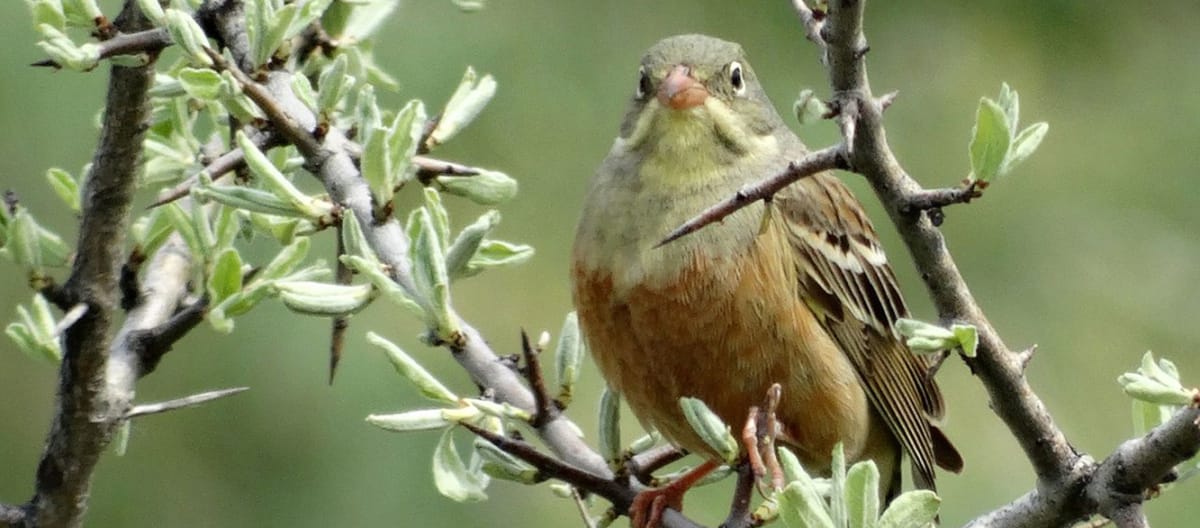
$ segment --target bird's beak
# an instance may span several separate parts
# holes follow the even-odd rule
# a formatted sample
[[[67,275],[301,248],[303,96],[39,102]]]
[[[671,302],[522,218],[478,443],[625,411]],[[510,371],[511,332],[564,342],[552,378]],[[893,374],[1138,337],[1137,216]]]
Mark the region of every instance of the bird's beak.
[[[703,104],[709,94],[704,86],[691,76],[690,68],[683,65],[675,65],[661,84],[657,96],[660,103],[676,110],[686,110]]]

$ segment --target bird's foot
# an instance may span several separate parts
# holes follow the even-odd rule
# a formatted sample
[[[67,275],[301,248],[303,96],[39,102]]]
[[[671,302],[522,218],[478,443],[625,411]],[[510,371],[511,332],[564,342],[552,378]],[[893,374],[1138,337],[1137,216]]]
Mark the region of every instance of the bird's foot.
[[[771,490],[781,490],[786,480],[774,447],[775,441],[780,435],[780,424],[776,418],[776,412],[781,396],[781,385],[775,384],[769,388],[764,407],[752,406],[743,429],[741,438],[751,469],[754,473],[756,482],[764,482],[769,472]]]
[[[681,511],[684,494],[706,475],[719,466],[716,461],[706,460],[706,461],[677,479],[661,487],[644,490],[637,495],[629,508],[629,513],[632,528],[659,528],[663,511],[668,508]]]

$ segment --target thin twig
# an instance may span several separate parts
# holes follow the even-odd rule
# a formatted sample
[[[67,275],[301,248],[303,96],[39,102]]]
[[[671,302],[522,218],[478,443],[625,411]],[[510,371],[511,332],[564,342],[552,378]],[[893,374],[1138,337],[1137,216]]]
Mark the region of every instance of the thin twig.
[[[798,16],[807,39],[817,46],[821,52],[820,57],[822,64],[827,64],[827,45],[821,31],[823,26],[824,18],[824,12],[819,15],[808,7],[804,0],[792,0],[792,5]]]
[[[230,396],[248,390],[249,386],[232,388],[210,391],[176,399],[156,403],[136,405],[126,412],[124,418],[128,419],[143,416],[167,412],[184,408],[197,406],[211,401]]]
[[[722,524],[721,528],[749,528],[755,525],[754,521],[750,514],[750,504],[756,480],[756,476],[749,462],[744,460],[736,465],[737,477],[729,513],[726,519]]]
[[[665,443],[628,458],[624,465],[627,472],[641,482],[645,483],[651,480],[654,472],[685,457],[687,453],[676,447]]]
[[[119,33],[111,38],[101,41],[96,44],[99,48],[99,58],[102,60],[121,55],[130,55],[140,53],[154,53],[172,44],[171,38],[165,28],[159,28],[130,33]],[[31,64],[30,66],[59,68],[61,67],[56,61],[46,59]]]
[[[162,357],[169,351],[176,342],[189,332],[203,320],[206,314],[209,303],[208,297],[206,296],[185,306],[174,314],[168,320],[154,328],[142,330],[131,336],[135,343],[142,361],[143,375],[153,371],[157,366]]]
[[[547,390],[540,362],[539,353],[530,343],[527,333],[522,328],[521,333],[522,351],[525,363],[525,369],[524,374],[529,384],[535,399],[535,413],[531,423],[535,428],[539,427],[556,416],[559,412]]]
[[[583,497],[579,492],[578,488],[571,487],[571,495],[584,524],[585,528],[596,528],[596,523],[589,514],[587,505]]]
[[[786,170],[775,176],[742,188],[731,197],[710,207],[674,230],[655,246],[657,248],[721,220],[739,210],[760,200],[766,200],[785,187],[801,179],[827,170],[847,168],[843,145],[835,145],[811,153],[797,161],[790,163]]]
[[[246,166],[244,154],[239,147],[226,152],[206,165],[202,171],[187,178],[173,187],[160,192],[155,201],[146,208],[154,208],[170,203],[187,196],[199,180],[199,173],[207,174],[214,182],[218,181],[230,172]],[[279,135],[269,131],[251,135],[251,140],[259,149],[264,150],[284,144]]]
[[[917,191],[907,195],[901,208],[901,212],[909,214],[927,210],[940,208],[955,204],[964,204],[982,196],[982,187],[976,179],[960,187]]]
[[[332,318],[331,327],[328,385],[332,385],[337,367],[341,359],[344,347],[345,337],[349,324],[349,316],[341,315]],[[335,252],[336,270],[335,280],[337,284],[349,285],[353,278],[353,271],[340,259],[346,252],[343,236],[343,223],[339,221],[336,227],[336,247]]]

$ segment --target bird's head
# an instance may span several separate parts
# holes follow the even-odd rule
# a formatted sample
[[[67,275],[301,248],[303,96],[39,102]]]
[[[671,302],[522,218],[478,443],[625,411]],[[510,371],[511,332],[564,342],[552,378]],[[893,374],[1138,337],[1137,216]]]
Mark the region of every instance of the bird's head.
[[[738,44],[702,35],[681,35],[660,40],[646,52],[637,71],[637,82],[632,101],[621,128],[621,140],[627,148],[647,152],[666,150],[681,152],[700,148],[718,148],[728,152],[720,153],[719,158],[730,159],[751,153],[755,148],[754,143],[771,135],[782,123]]]

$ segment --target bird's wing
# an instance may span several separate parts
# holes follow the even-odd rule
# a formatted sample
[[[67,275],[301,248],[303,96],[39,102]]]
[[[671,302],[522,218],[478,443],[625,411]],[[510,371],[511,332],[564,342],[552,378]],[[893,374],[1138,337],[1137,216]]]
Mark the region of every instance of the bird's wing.
[[[944,414],[943,400],[935,382],[929,374],[926,362],[908,350],[892,328],[896,320],[908,314],[894,276],[871,223],[850,191],[834,175],[822,173],[802,180],[782,191],[774,198],[773,205],[797,258],[799,294],[820,317],[825,328],[852,362],[862,380],[869,399],[912,460],[916,483],[923,488],[933,488],[935,463],[953,471],[961,469],[961,458],[935,424]]]

